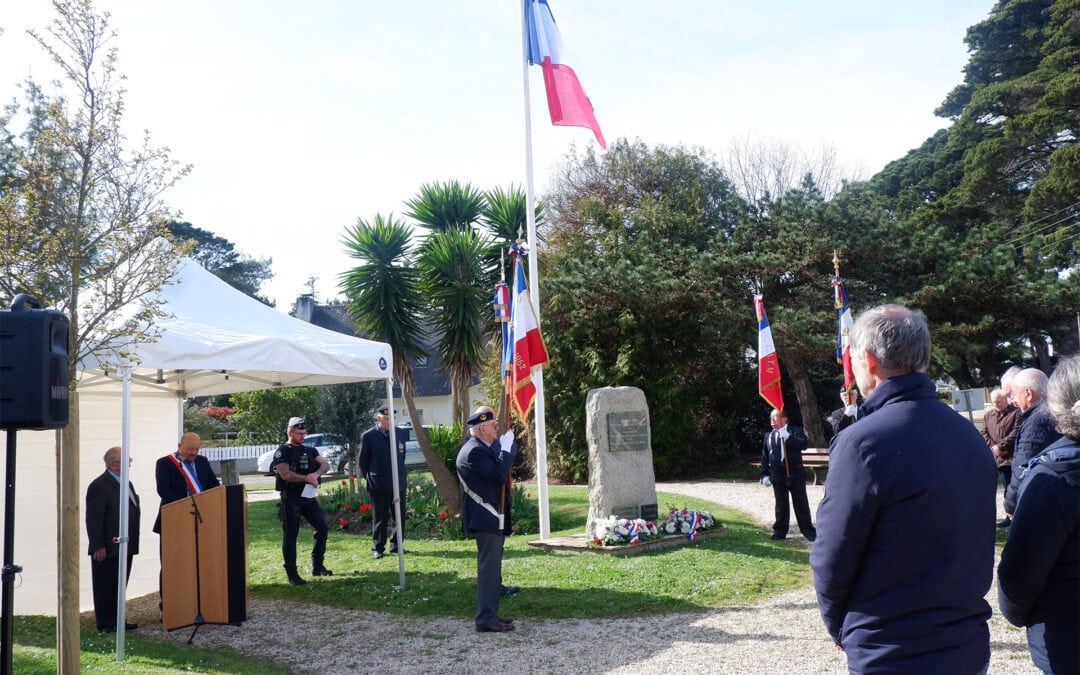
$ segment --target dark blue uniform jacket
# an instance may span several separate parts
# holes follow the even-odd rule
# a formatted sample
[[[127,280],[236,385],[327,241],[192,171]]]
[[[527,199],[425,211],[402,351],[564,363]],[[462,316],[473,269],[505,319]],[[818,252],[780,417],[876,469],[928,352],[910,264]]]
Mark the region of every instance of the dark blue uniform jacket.
[[[359,455],[359,467],[369,493],[393,494],[393,482],[389,435],[376,425],[361,436]],[[398,469],[399,492],[405,492],[407,481],[405,463],[405,450],[400,431],[396,436],[398,443],[397,461]]]
[[[817,513],[817,538],[810,555],[820,611],[831,637],[844,647],[851,672],[975,673],[987,663],[990,655],[988,625],[991,609],[984,598],[990,587],[994,564],[996,467],[976,427],[936,398],[934,385],[924,374],[912,373],[891,378],[879,385],[863,405],[859,421],[840,432],[833,441],[824,498]]]
[[[489,447],[477,438],[470,438],[460,449],[456,462],[458,476],[467,486],[485,502],[498,510],[500,505],[500,495],[505,493],[509,472],[513,464],[518,447],[515,441],[509,450],[502,450],[498,438]],[[466,533],[479,532],[500,533],[498,518],[482,506],[466,493],[461,495],[463,529]],[[509,503],[504,496],[504,504],[503,512],[509,517]]]

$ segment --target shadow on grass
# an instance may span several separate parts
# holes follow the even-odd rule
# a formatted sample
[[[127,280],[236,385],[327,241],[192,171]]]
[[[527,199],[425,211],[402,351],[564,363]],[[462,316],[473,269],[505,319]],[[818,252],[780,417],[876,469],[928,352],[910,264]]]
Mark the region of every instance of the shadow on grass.
[[[116,637],[114,633],[99,633],[91,622],[80,625],[80,668],[85,672],[163,673],[188,672],[225,673],[257,671],[268,674],[285,673],[289,671],[264,661],[254,660],[231,649],[193,649],[185,645],[168,642],[159,637],[128,631],[125,636],[125,662],[116,662]],[[15,616],[13,624],[13,671],[19,675],[56,672],[56,619],[52,616]]]

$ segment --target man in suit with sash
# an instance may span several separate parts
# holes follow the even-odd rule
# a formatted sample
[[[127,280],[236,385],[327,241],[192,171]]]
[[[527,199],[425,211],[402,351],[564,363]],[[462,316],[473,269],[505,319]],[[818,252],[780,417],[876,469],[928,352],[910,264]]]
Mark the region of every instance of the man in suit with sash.
[[[199,455],[201,440],[197,433],[187,432],[181,438],[176,452],[161,458],[156,463],[155,472],[157,491],[161,500],[158,515],[153,528],[154,533],[161,534],[161,508],[168,504],[220,485],[207,459]]]

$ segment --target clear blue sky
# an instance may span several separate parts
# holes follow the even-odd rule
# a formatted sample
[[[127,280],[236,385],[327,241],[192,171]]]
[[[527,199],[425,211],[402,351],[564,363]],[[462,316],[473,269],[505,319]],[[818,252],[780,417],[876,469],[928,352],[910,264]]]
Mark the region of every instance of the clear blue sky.
[[[98,0],[97,6],[111,13],[121,72],[127,75],[129,137],[137,139],[145,128],[181,162],[194,164],[193,173],[166,196],[183,219],[229,239],[248,255],[273,258],[275,277],[263,290],[286,312],[312,274],[321,300],[338,296],[337,275],[351,265],[339,243],[345,226],[378,213],[400,214],[421,183],[456,178],[483,189],[525,181],[520,29],[517,0],[309,0],[185,0],[181,2]],[[639,138],[645,142],[702,146],[720,156],[735,138],[780,141],[808,150],[830,145],[850,172],[868,177],[945,125],[932,111],[962,78],[966,28],[988,16],[992,0],[912,0],[902,3],[867,0],[778,1],[732,0],[551,0],[568,51],[607,139]],[[12,100],[26,75],[44,83],[55,78],[51,65],[24,30],[45,27],[53,15],[47,0],[8,1],[0,17],[0,100]],[[588,129],[550,126],[539,72],[531,73],[536,185],[541,194],[566,151],[595,143]]]

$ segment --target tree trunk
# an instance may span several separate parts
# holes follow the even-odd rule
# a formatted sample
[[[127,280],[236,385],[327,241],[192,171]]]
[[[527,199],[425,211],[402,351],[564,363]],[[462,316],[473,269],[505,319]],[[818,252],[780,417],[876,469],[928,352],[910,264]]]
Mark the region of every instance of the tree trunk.
[[[1049,375],[1053,369],[1053,364],[1045,337],[1039,334],[1030,334],[1029,339],[1035,358],[1037,368],[1045,373]]]
[[[418,415],[412,395],[403,392],[403,397],[410,415],[410,419],[414,420],[413,431],[430,470],[436,487],[440,497],[447,509],[456,514],[460,512],[460,491],[457,479],[450,471],[442,457],[436,453],[432,447]]]
[[[451,419],[452,423],[459,423],[464,430],[469,413],[469,379],[468,375],[453,368],[450,373],[451,391],[451,402],[452,406],[451,415]]]
[[[80,673],[80,658],[79,567],[80,557],[79,435],[80,427],[78,389],[72,389],[69,395],[69,422],[61,433],[60,453],[58,467],[58,585],[57,641],[57,671],[63,675]],[[73,374],[70,382],[76,382]]]
[[[803,426],[807,436],[809,447],[818,448],[828,447],[823,427],[823,416],[820,411],[808,374],[801,360],[796,358],[786,357],[785,361],[789,375],[793,383],[796,395],[803,418]]]

